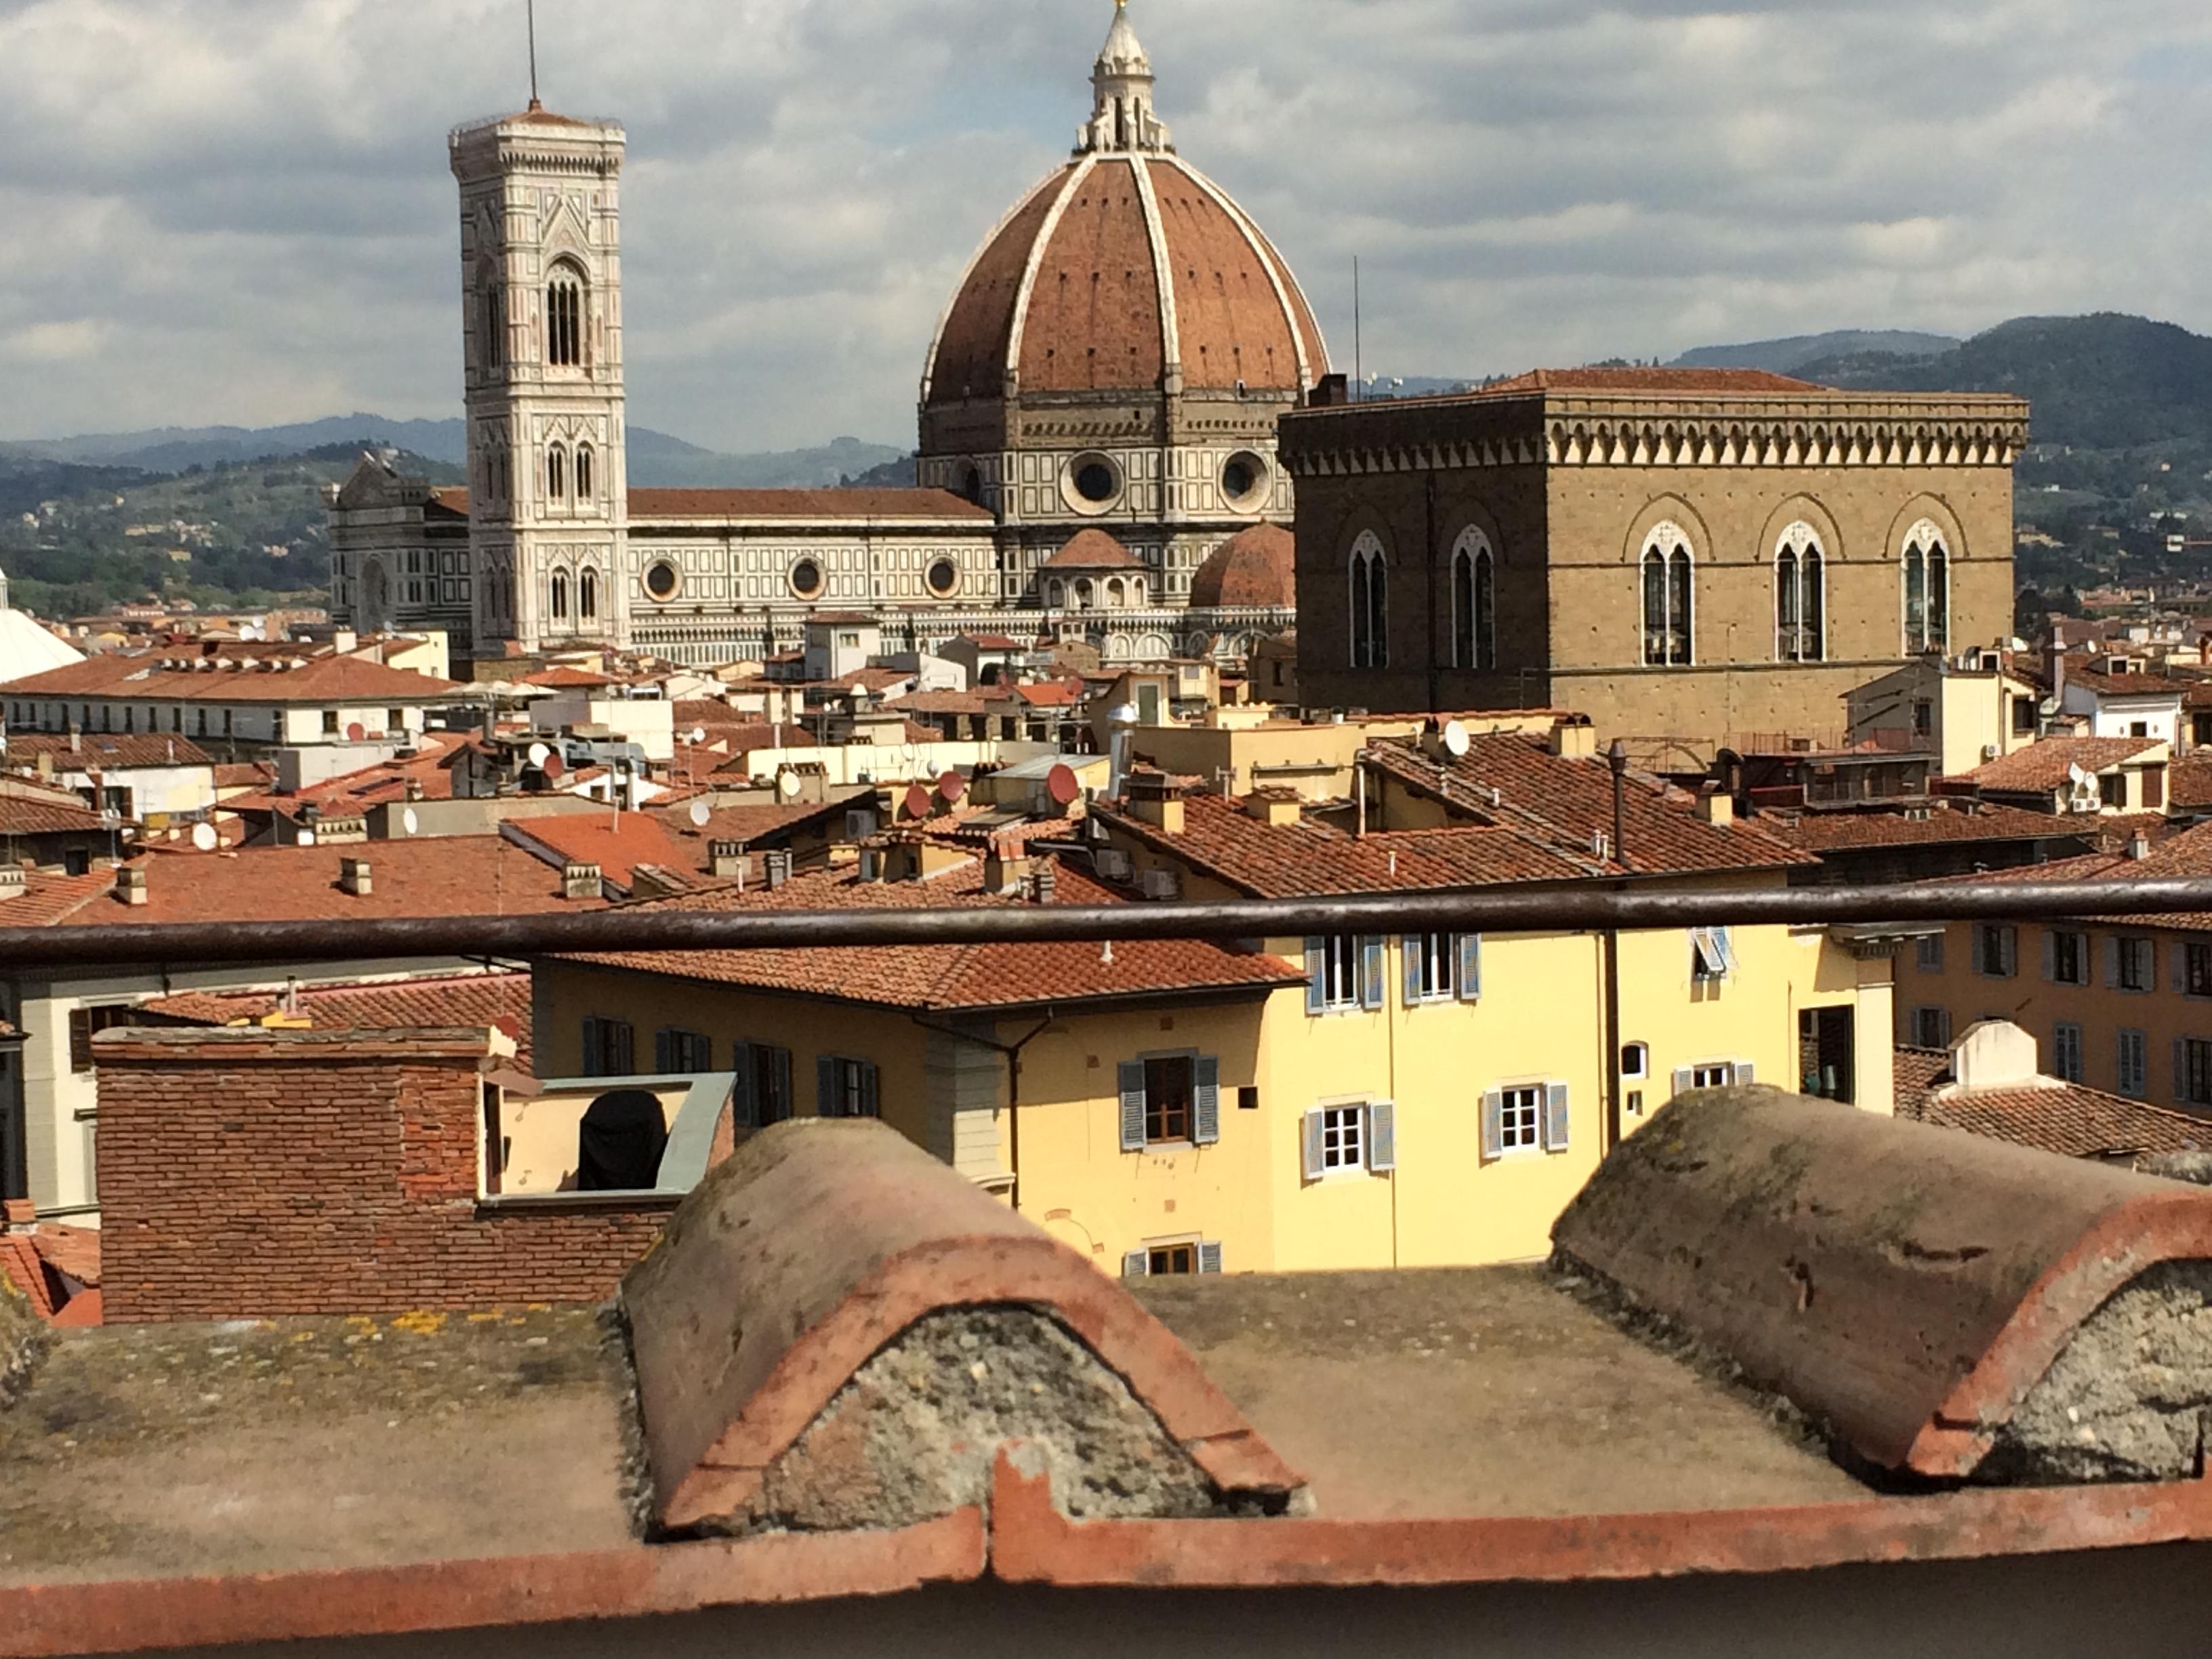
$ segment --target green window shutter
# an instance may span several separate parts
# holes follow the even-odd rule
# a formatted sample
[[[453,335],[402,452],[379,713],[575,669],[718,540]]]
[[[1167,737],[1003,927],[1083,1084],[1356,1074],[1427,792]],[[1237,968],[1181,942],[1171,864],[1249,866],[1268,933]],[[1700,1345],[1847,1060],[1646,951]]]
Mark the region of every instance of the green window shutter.
[[[1320,1179],[1323,1172],[1323,1119],[1318,1111],[1306,1113],[1301,1121],[1302,1148],[1302,1164],[1304,1179],[1310,1182]]]
[[[755,1097],[753,1084],[753,1046],[739,1039],[732,1043],[732,1069],[734,1075],[732,1099],[732,1123],[742,1127],[759,1127],[761,1106]]]
[[[817,1115],[823,1117],[838,1115],[836,1062],[831,1056],[817,1056]]]
[[[1198,1248],[1198,1268],[1200,1274],[1218,1274],[1223,1272],[1223,1245],[1218,1242],[1202,1242]]]
[[[1142,1151],[1146,1144],[1146,1093],[1145,1066],[1141,1061],[1124,1061],[1118,1066],[1120,1142],[1121,1152]]]
[[[789,1050],[779,1048],[773,1050],[775,1091],[773,1121],[784,1121],[797,1115],[793,1079],[793,1060]]]
[[[1481,994],[1482,935],[1470,933],[1455,936],[1456,960],[1455,994],[1460,1000],[1478,1000]]]
[[[1364,1008],[1374,1010],[1383,1006],[1385,1000],[1385,953],[1383,939],[1380,936],[1361,936],[1358,941],[1360,965],[1360,1002]]]
[[[860,1115],[872,1119],[880,1117],[879,1068],[872,1063],[862,1062],[860,1068],[861,1100]]]
[[[1421,969],[1425,953],[1425,941],[1421,935],[1404,935],[1401,939],[1402,991],[1402,1002],[1409,1007],[1421,1000],[1423,991]]]
[[[1142,1249],[1126,1251],[1122,1261],[1122,1277],[1127,1278],[1142,1278],[1149,1275],[1149,1252]]]
[[[1305,942],[1305,959],[1309,975],[1306,1004],[1308,1014],[1320,1014],[1327,1008],[1327,940],[1320,936],[1309,936]]]
[[[1545,1151],[1555,1153],[1568,1150],[1571,1138],[1570,1089],[1564,1082],[1547,1085],[1544,1125]]]
[[[1491,1091],[1483,1095],[1481,1105],[1481,1156],[1486,1160],[1494,1160],[1503,1154],[1503,1091]]]
[[[1389,1172],[1396,1168],[1395,1147],[1395,1103],[1388,1100],[1370,1103],[1367,1109],[1367,1133],[1368,1166],[1372,1172]]]
[[[1200,1057],[1194,1061],[1193,1125],[1194,1143],[1200,1146],[1217,1145],[1220,1139],[1218,1060],[1216,1057]]]
[[[602,1023],[597,1017],[586,1017],[582,1024],[582,1073],[589,1078],[605,1075]],[[83,1012],[78,1009],[70,1014],[72,1058],[74,1069],[83,1070],[88,1061],[76,1060],[76,1053],[78,1048],[77,1029],[79,1016]],[[88,1051],[88,1035],[82,1045]]]

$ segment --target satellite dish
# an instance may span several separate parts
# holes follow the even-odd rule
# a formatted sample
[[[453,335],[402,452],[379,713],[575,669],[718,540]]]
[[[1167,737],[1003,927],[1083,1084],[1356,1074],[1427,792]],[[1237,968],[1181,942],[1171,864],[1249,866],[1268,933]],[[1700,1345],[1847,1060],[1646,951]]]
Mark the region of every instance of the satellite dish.
[[[544,768],[552,751],[543,742],[533,742],[527,751],[527,757],[530,766],[541,769]]]
[[[560,755],[549,752],[545,758],[539,763],[544,775],[550,780],[556,780],[563,775],[567,769],[565,762]]]
[[[1046,787],[1048,796],[1057,805],[1064,808],[1072,805],[1082,795],[1080,782],[1073,769],[1063,763],[1054,765],[1048,775]]]
[[[933,799],[928,790],[918,784],[910,787],[904,798],[905,809],[909,817],[915,818],[926,818],[932,814]]]
[[[2055,697],[2045,697],[2039,705],[2039,713],[2045,718],[2055,717],[2060,711],[2060,704]]]
[[[706,741],[708,733],[703,726],[696,726],[690,733],[689,740],[693,746],[702,745]]]
[[[2068,773],[2069,782],[2077,787],[2086,784],[2089,776],[2079,764],[2069,764]]]
[[[367,736],[367,730],[362,723],[356,721],[349,724],[346,734],[349,742],[358,743],[364,741]]]
[[[937,793],[949,804],[957,804],[964,796],[969,789],[966,779],[956,770],[947,769],[936,781]]]
[[[305,848],[313,848],[317,843],[317,838],[313,830],[302,829],[299,833],[297,845]]]
[[[1468,753],[1471,747],[1471,739],[1466,727],[1455,719],[1447,722],[1443,728],[1443,740],[1447,751],[1455,758],[1463,757]]]
[[[793,799],[800,793],[801,785],[797,775],[785,771],[778,775],[776,785],[778,794],[786,799]]]
[[[419,828],[419,816],[412,806],[404,809],[401,819],[402,827],[406,835],[411,836],[418,833]]]
[[[210,823],[202,823],[193,826],[191,836],[191,843],[196,849],[204,852],[212,851],[218,846],[220,837],[215,828]]]
[[[694,801],[689,810],[688,816],[694,827],[703,830],[707,827],[712,818],[712,810],[704,798]]]

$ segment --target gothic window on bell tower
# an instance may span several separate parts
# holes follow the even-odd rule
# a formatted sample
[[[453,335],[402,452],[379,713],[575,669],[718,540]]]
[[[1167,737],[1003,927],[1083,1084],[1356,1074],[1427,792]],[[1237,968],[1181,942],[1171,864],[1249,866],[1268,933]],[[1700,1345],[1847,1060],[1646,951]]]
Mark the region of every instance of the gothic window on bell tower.
[[[555,501],[563,500],[567,497],[568,464],[566,449],[556,442],[550,447],[547,458],[547,484],[549,498]]]
[[[546,291],[547,360],[552,367],[580,367],[583,362],[583,301],[585,284],[580,269],[564,260],[555,264]]]
[[[574,455],[574,495],[579,503],[589,502],[594,496],[594,462],[593,451],[589,444],[579,444]]]

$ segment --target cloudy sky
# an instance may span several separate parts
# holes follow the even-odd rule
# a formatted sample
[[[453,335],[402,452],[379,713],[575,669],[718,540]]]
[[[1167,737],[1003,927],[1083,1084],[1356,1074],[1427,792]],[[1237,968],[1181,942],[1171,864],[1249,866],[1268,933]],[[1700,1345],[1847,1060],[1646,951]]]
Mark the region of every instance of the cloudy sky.
[[[1351,366],[1351,261],[1363,259],[1366,366],[1394,374],[1478,374],[1851,325],[1970,332],[2018,313],[2127,309],[2212,332],[2212,219],[2203,209],[2212,122],[2212,8],[2201,0],[1773,0],[1724,10],[1679,0],[1134,0],[1178,147],[1251,209],[1300,272],[1343,367]],[[400,416],[458,413],[457,234],[444,131],[526,97],[522,0],[1,0],[0,438],[222,422],[258,425],[360,410]],[[625,121],[626,316],[633,418],[720,448],[792,448],[838,434],[911,443],[915,387],[931,328],[975,241],[1073,143],[1108,0],[539,0],[542,79],[553,107]]]

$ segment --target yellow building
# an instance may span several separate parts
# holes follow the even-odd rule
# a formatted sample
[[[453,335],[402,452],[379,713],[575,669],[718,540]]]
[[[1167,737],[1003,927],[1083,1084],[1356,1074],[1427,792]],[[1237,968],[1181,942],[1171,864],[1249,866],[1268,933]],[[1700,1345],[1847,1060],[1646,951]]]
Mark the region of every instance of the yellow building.
[[[2136,919],[2083,918],[2039,923],[1954,923],[1941,938],[1926,940],[1899,965],[1899,1041],[1915,1047],[1944,1048],[1982,1019],[2010,1020],[2036,1038],[2044,1073],[2148,1102],[2212,1113],[2212,915],[2179,915]],[[2099,854],[1977,878],[1987,881],[2145,880],[2212,875],[2212,825],[2180,835],[2154,848],[2140,839],[2121,854]]]
[[[1632,933],[1268,938],[1244,951],[1188,942],[645,954],[535,963],[538,1065],[550,1074],[735,1069],[742,1124],[811,1113],[878,1115],[1013,1203],[1109,1272],[1280,1270],[1476,1263],[1543,1255],[1553,1219],[1610,1147],[1679,1089],[1759,1079],[1813,1085],[1869,1110],[1890,1110],[1890,945],[1778,927]],[[1467,757],[1439,763],[1407,742],[1371,746],[1359,762],[1369,823],[1344,829],[1283,788],[1238,799],[1175,793],[1158,775],[1139,774],[1127,803],[1093,809],[1108,840],[1086,855],[880,858],[855,871],[811,872],[767,893],[711,892],[664,901],[680,908],[1112,902],[1138,895],[1273,897],[1650,882],[1717,892],[1781,884],[1804,857],[1751,827],[1700,817],[1688,799],[1636,778],[1624,785],[1628,863],[1594,854],[1580,815],[1611,805],[1612,778],[1571,726],[1565,755],[1528,736],[1475,738]]]

